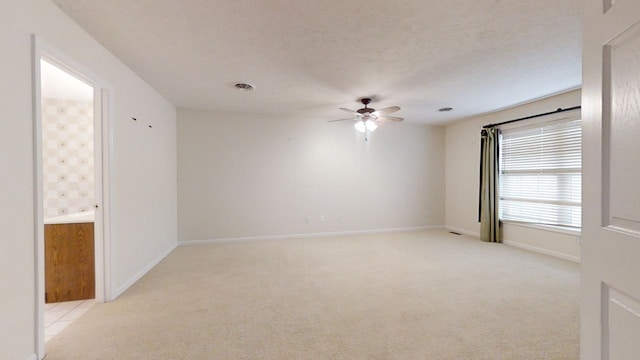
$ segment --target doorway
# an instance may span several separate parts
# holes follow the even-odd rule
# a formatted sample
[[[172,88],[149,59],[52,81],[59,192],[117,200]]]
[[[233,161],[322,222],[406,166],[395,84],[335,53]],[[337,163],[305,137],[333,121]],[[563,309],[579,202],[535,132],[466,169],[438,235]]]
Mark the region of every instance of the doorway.
[[[107,106],[107,92],[102,82],[79,65],[39,39],[34,37],[33,41],[35,177],[34,188],[35,195],[36,271],[36,328],[35,341],[39,359],[45,356],[45,342],[88,309],[94,304],[110,300],[109,296],[107,251],[108,247],[108,220],[105,209],[108,198],[105,177],[108,172],[108,145]]]
[[[45,235],[45,304],[52,304],[72,301],[93,299],[95,295],[94,227],[96,198],[94,162],[93,116],[94,112],[94,88],[46,60],[41,58],[41,93],[43,204]]]

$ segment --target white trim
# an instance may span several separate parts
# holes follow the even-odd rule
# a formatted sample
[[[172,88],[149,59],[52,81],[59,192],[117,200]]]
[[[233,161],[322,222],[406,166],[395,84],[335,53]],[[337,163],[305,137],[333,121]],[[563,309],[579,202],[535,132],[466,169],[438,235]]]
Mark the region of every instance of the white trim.
[[[43,191],[42,186],[43,182],[42,167],[42,147],[41,102],[41,75],[40,62],[42,51],[42,42],[33,34],[31,38],[32,52],[32,81],[33,137],[34,146],[33,163],[34,182],[33,184],[34,198],[33,202],[34,208],[34,250],[34,267],[35,271],[34,278],[34,317],[35,321],[34,326],[34,343],[36,354],[36,359],[42,359],[45,355],[44,314],[44,295],[45,291],[44,274],[44,228]]]
[[[452,226],[446,225],[445,228],[449,231],[451,231],[466,235],[471,236],[478,238],[480,238],[480,236],[479,232],[475,232],[460,228]]]
[[[102,183],[101,187],[102,193],[102,203],[98,204],[102,212],[102,260],[104,269],[103,276],[102,293],[104,302],[111,301],[111,263],[111,213],[112,203],[111,178],[114,168],[112,164],[113,134],[112,128],[113,126],[110,116],[113,112],[113,98],[111,95],[111,88],[103,87],[100,92],[100,96],[102,127],[101,131],[102,145],[101,153],[102,161]]]
[[[111,267],[112,263],[110,257],[111,237],[110,233],[111,227],[111,220],[110,211],[112,202],[110,182],[113,167],[111,162],[113,145],[112,140],[112,128],[113,124],[110,118],[111,110],[113,103],[110,88],[95,82],[94,87],[94,112],[95,118],[94,123],[95,143],[102,146],[94,146],[95,152],[95,164],[100,163],[102,167],[96,167],[95,171],[96,179],[96,210],[95,235],[96,257],[96,300],[102,302],[111,301]]]
[[[442,225],[435,226],[426,226],[412,227],[394,228],[367,230],[362,230],[335,232],[314,233],[262,236],[212,239],[199,240],[179,241],[177,246],[186,246],[212,244],[234,242],[247,242],[256,241],[275,240],[298,239],[309,238],[332,237],[367,234],[375,234],[395,232],[410,232],[419,231],[441,229],[445,227]]]
[[[555,257],[566,260],[578,263],[581,261],[580,257],[566,254],[559,252],[555,251],[534,246],[528,245],[513,241],[509,240],[503,240],[502,243],[509,246],[515,247],[534,252]]]
[[[102,192],[96,192],[96,201],[106,212],[109,208],[111,196],[108,187],[103,186],[109,183],[109,171],[112,146],[109,116],[112,102],[108,95],[112,87],[105,81],[85,67],[39,37],[32,34],[32,95],[34,150],[34,221],[35,246],[34,263],[35,273],[34,279],[35,295],[35,329],[34,340],[37,358],[43,359],[45,354],[44,333],[44,295],[45,291],[44,276],[44,227],[42,181],[42,153],[41,92],[40,63],[41,59],[45,59],[89,84],[101,95],[100,102],[93,105],[102,107],[101,129],[93,129],[98,132],[102,130],[101,148],[102,152]],[[95,234],[96,264],[95,278],[96,288],[96,301],[103,302],[107,300],[111,291],[109,282],[111,267],[111,263],[107,255],[110,242],[110,219],[101,211],[97,211],[95,221],[100,232]]]
[[[115,291],[111,300],[114,300],[124,293],[124,292],[139,280],[174,250],[175,250],[178,244],[173,244],[156,258],[152,261],[140,271],[128,280]]]
[[[551,250],[534,246],[529,245],[509,240],[502,240],[503,244],[542,254],[551,256],[574,262],[580,263],[581,260],[579,256],[574,256]],[[468,230],[448,225],[444,227],[449,231],[452,231],[471,236],[479,238],[481,234],[474,232]],[[530,227],[545,231],[553,231],[573,235],[567,231],[563,232],[555,229],[549,229],[546,227],[536,227],[528,226],[528,224],[524,227]],[[521,224],[506,223],[509,225],[519,225]]]
[[[38,359],[37,354],[34,353],[30,355],[24,360],[36,360]]]
[[[500,220],[505,225],[522,227],[552,232],[564,234],[579,237],[581,236],[581,231],[559,226],[548,225],[520,222],[509,220]]]

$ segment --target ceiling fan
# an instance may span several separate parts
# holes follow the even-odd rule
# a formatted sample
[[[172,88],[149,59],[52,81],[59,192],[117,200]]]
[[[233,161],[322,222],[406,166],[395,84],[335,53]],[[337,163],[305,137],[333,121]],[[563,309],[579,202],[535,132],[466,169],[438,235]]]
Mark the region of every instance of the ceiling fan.
[[[340,110],[350,113],[354,116],[349,118],[334,120],[329,120],[328,122],[348,121],[349,120],[356,121],[354,126],[358,131],[363,133],[368,130],[371,132],[375,130],[381,123],[392,121],[400,121],[405,120],[402,117],[386,116],[400,110],[400,107],[396,106],[388,107],[380,110],[376,110],[367,106],[371,103],[371,98],[362,98],[360,101],[365,107],[357,110],[358,111],[345,108],[340,108]]]

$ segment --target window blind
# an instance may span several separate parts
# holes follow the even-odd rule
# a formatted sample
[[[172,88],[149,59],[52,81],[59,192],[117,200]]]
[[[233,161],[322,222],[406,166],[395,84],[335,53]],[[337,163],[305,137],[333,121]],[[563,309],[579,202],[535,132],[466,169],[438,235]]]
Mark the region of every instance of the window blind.
[[[567,121],[547,124],[532,128],[508,130],[502,133],[500,143],[499,213],[500,219],[542,224],[574,227],[581,228],[581,143],[582,139],[581,120]]]

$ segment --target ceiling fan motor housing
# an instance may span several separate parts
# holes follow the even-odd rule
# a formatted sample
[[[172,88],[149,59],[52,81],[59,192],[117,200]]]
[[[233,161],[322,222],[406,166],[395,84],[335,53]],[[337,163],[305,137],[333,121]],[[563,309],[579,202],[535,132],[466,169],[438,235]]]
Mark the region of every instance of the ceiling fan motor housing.
[[[357,112],[364,115],[365,114],[371,113],[375,111],[376,110],[372,108],[368,108],[367,105],[371,102],[371,98],[363,98],[359,101],[361,101],[361,103],[365,105],[365,107],[361,109],[357,110]]]

